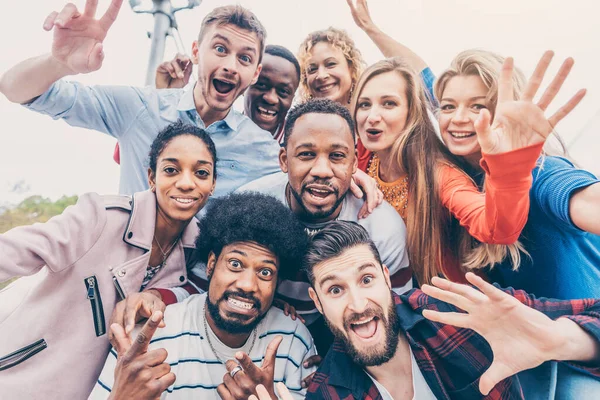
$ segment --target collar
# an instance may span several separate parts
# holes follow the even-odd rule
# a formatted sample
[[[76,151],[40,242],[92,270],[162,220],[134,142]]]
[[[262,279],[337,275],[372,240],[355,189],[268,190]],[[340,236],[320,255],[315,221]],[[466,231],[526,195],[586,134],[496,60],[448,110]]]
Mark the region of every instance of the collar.
[[[156,219],[156,195],[150,190],[134,193],[131,202],[132,208],[126,228],[122,240],[131,245],[149,251],[151,251]],[[183,247],[191,248],[195,248],[195,240],[198,234],[198,227],[196,218],[194,217],[187,226],[182,234],[181,241]]]
[[[203,122],[197,111],[194,96],[194,89],[197,82],[188,84],[183,90],[183,93],[177,106],[177,110],[188,114],[192,120],[200,120]],[[232,131],[237,131],[240,121],[237,114],[232,107],[231,107],[226,117],[222,120]],[[210,126],[217,124],[222,121],[217,121]]]

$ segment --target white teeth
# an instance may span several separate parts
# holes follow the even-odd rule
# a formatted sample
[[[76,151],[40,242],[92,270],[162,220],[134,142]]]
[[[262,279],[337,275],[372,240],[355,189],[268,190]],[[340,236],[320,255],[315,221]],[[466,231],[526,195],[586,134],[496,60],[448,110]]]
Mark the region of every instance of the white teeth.
[[[359,322],[355,322],[351,324],[353,325],[361,325],[366,324],[372,321],[375,318],[370,318],[370,319],[363,321]]]
[[[448,132],[454,137],[459,138],[463,138],[468,137],[474,135],[474,132]]]
[[[228,302],[237,307],[247,309],[251,309],[253,308],[253,304],[238,300],[236,299],[230,298],[229,297]]]
[[[268,110],[262,107],[258,106],[257,109],[258,107],[259,112],[262,112],[261,113],[273,116],[276,115],[276,111]]]
[[[177,202],[185,204],[193,203],[194,199],[188,198],[174,198]]]
[[[333,83],[331,84],[327,84],[329,85],[322,86],[318,88],[318,91],[326,91],[333,87],[335,84]]]

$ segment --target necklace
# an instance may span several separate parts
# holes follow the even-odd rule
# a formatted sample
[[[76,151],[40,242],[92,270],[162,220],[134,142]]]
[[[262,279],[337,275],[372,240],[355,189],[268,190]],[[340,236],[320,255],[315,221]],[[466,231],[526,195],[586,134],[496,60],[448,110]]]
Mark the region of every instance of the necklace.
[[[204,305],[204,325],[205,333],[209,346],[215,357],[221,364],[225,365],[227,362],[222,360],[217,353],[211,341],[209,331],[206,314],[206,303],[208,300],[208,293]],[[257,335],[256,327],[252,330],[253,337],[251,346],[247,354],[250,355],[255,343]]]
[[[163,260],[160,264],[161,268],[166,266],[166,260],[173,249],[175,245],[178,241],[180,237],[180,235],[178,235],[171,245],[167,248],[167,251],[164,251],[162,247],[157,239],[155,235],[154,234],[153,238],[163,256]]]

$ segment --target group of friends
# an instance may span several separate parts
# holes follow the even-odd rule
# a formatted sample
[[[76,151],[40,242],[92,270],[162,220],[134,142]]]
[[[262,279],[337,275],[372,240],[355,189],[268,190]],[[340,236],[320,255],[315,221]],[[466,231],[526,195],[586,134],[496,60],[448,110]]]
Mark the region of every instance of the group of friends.
[[[557,126],[586,95],[582,89],[550,116],[545,115],[568,75],[574,60],[566,59],[554,77],[545,76],[554,53],[545,52],[528,80],[509,58],[483,50],[464,50],[437,78],[417,53],[383,32],[370,17],[367,0],[346,0],[354,20],[386,57],[367,68],[350,35],[337,27],[311,32],[301,44],[296,56],[283,46],[266,45],[266,30],[256,15],[239,5],[216,7],[205,16],[190,56],[179,55],[157,67],[155,87],[89,86],[62,78],[100,69],[104,58],[103,42],[122,7],[122,0],[112,0],[105,14],[96,19],[97,0],[86,0],[84,11],[70,3],[44,20],[44,29],[53,32],[52,52],[20,62],[0,77],[0,90],[10,101],[69,124],[103,132],[119,140],[114,156],[121,169],[119,195],[87,194],[48,223],[19,227],[0,235],[0,281],[20,277],[0,292],[0,398],[55,399],[293,399],[579,399],[600,397],[600,182],[591,172],[577,168],[562,149],[547,145]],[[243,94],[243,114],[231,106]],[[552,78],[543,92],[539,89],[544,78]]]

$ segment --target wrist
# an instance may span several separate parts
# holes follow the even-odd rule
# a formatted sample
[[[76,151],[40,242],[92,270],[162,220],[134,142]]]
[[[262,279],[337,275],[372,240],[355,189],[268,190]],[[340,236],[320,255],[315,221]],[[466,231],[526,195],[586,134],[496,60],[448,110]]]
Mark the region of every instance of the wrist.
[[[56,81],[66,76],[71,75],[76,75],[77,73],[75,72],[64,63],[59,60],[51,54],[48,54],[46,58],[47,67],[46,72],[52,74]]]
[[[571,361],[588,362],[598,360],[600,352],[600,344],[595,340],[593,336],[588,333],[575,322],[567,318],[560,318],[554,321],[555,327],[554,331],[561,337],[553,353],[552,359],[562,361]]]
[[[156,297],[162,301],[162,296],[159,290],[155,289],[146,289],[145,292],[152,295]]]

